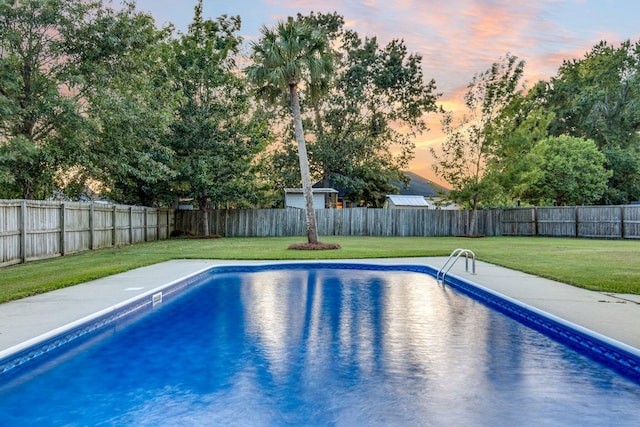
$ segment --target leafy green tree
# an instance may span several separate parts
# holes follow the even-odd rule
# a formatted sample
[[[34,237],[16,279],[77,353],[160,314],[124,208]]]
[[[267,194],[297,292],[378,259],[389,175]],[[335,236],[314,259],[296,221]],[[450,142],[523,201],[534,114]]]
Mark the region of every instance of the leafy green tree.
[[[209,206],[241,207],[254,206],[259,203],[259,187],[252,169],[252,164],[257,154],[263,150],[269,140],[269,131],[265,120],[251,111],[251,95],[246,77],[237,72],[236,59],[241,41],[237,33],[240,29],[240,18],[222,16],[216,20],[202,19],[202,0],[195,7],[194,17],[187,33],[183,34],[172,43],[173,55],[169,76],[174,88],[182,97],[177,109],[175,120],[170,124],[169,145],[175,153],[175,165],[179,174],[173,185],[173,192],[180,197],[193,198],[203,213],[200,228],[202,234],[209,234],[208,213]]]
[[[436,111],[435,81],[426,81],[422,72],[422,59],[420,55],[409,53],[403,41],[395,39],[381,47],[376,38],[361,38],[356,32],[344,29],[344,18],[337,14],[311,14],[306,16],[298,15],[298,19],[325,30],[335,50],[334,76],[329,85],[327,95],[319,99],[303,99],[302,109],[308,140],[309,160],[312,174],[324,187],[335,186],[344,190],[349,199],[365,201],[368,205],[381,206],[386,195],[399,191],[389,181],[405,182],[406,178],[402,171],[407,169],[414,152],[414,138],[427,130],[425,114]],[[292,146],[285,146],[274,153],[274,165],[291,158]],[[288,187],[294,183],[287,181]]]
[[[167,76],[167,69],[174,58],[168,48],[172,28],[158,30],[153,19],[149,16],[136,11],[132,3],[118,11],[108,8],[98,10],[93,21],[84,27],[76,36],[79,41],[74,49],[76,63],[80,64],[79,77],[73,87],[82,96],[85,112],[92,122],[90,144],[82,164],[74,169],[73,177],[79,188],[85,187],[87,181],[100,183],[102,195],[122,203],[149,205],[166,205],[171,203],[171,196],[166,190],[168,184],[176,175],[173,165],[173,151],[165,142],[168,124],[173,120],[179,94],[174,91]]]
[[[159,62],[155,53],[159,42],[168,36],[170,32],[157,30],[151,16],[136,12],[132,3],[117,12],[98,1],[65,0],[0,1],[0,169],[3,197],[47,198],[63,190],[70,196],[79,196],[90,182],[101,186],[102,190],[117,199],[124,194],[120,187],[125,184],[130,188],[153,183],[171,176],[165,160],[171,154],[158,143],[170,117],[172,103],[161,79],[156,79]],[[142,195],[134,201],[148,201]]]
[[[354,31],[346,31],[335,38],[341,47],[336,75],[331,96],[323,98],[324,102],[314,104],[315,120],[311,121],[315,138],[310,146],[312,160],[320,172],[325,186],[332,182],[350,190],[350,196],[355,200],[363,200],[375,206],[382,206],[386,194],[398,192],[388,181],[402,182],[407,181],[402,171],[407,169],[414,152],[414,138],[428,130],[425,120],[426,114],[436,111],[435,82],[425,80],[422,70],[422,56],[409,53],[403,41],[396,39],[381,47],[376,38],[362,38]]]
[[[608,183],[608,187],[599,203],[606,204],[626,204],[630,202],[640,200],[640,146],[621,147],[609,146],[601,150],[607,160],[606,166],[612,173]]]
[[[290,17],[287,21],[279,22],[275,28],[262,27],[262,39],[253,44],[253,65],[247,68],[247,74],[259,86],[258,93],[273,103],[283,91],[287,93],[289,98],[298,153],[302,185],[305,200],[307,237],[310,244],[318,244],[317,227],[313,202],[312,186],[299,97],[299,91],[303,85],[305,89],[305,95],[312,99],[317,99],[326,89],[326,83],[333,72],[333,60],[328,38],[321,28],[312,26],[300,19],[296,20]]]
[[[549,136],[548,129],[554,114],[549,112],[541,105],[536,95],[544,87],[544,82],[539,82],[526,95],[516,94],[507,105],[502,108],[499,115],[492,122],[489,139],[493,141],[491,151],[487,158],[487,163],[483,180],[494,183],[492,193],[488,194],[485,203],[494,206],[512,206],[521,196],[522,188],[527,185],[526,179],[530,176],[529,172],[532,166],[529,162],[528,155],[539,141]]]
[[[597,148],[596,144],[591,140],[562,135],[558,137],[550,137],[539,141],[528,157],[529,162],[535,167],[529,172],[531,176],[522,194],[523,198],[535,204],[550,204],[553,200],[559,205],[572,205],[591,204],[599,200],[607,187],[607,181],[611,174],[605,167],[605,157]]]
[[[495,188],[495,182],[484,177],[495,151],[496,143],[493,130],[494,123],[504,108],[524,90],[521,83],[525,62],[512,55],[507,55],[484,72],[474,76],[464,97],[467,112],[456,122],[451,113],[446,113],[441,123],[447,140],[443,143],[441,153],[431,150],[432,154],[436,160],[432,167],[437,175],[453,186],[449,196],[455,201],[469,206],[473,213],[470,219],[469,234],[475,234],[475,214],[479,204],[483,200],[490,199]]]
[[[78,149],[86,144],[86,120],[77,101],[63,91],[72,85],[73,62],[67,58],[75,41],[73,35],[86,25],[89,14],[97,8],[97,4],[74,0],[46,1],[38,0],[0,1],[0,126],[0,177],[2,185],[2,197],[43,198],[53,195],[55,175],[77,162]]]
[[[556,77],[552,78],[541,98],[545,101],[548,109],[555,114],[555,119],[550,125],[550,133],[558,136],[563,134],[592,139],[607,158],[607,168],[613,170],[608,191],[603,194],[602,203],[626,203],[640,198],[640,92],[640,42],[632,43],[626,40],[618,47],[612,46],[603,41],[598,44],[581,59],[563,61]]]

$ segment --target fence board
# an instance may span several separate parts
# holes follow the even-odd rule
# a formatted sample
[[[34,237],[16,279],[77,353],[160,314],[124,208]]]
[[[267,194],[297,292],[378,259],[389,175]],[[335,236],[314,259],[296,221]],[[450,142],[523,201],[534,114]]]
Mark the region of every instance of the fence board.
[[[533,208],[519,208],[517,209],[504,209],[502,212],[502,234],[506,236],[532,236],[536,235],[536,210]]]
[[[622,208],[623,228],[622,237],[628,239],[640,239],[640,206],[635,205],[633,206],[623,206]]]
[[[131,207],[127,206],[116,205],[115,210],[115,241],[114,246],[119,246],[123,245],[132,244],[131,216]]]
[[[93,210],[93,248],[98,249],[112,247],[114,244],[113,234],[114,223],[113,206],[104,204],[95,204]]]
[[[541,207],[536,209],[537,235],[542,236],[567,237],[577,237],[576,207]]]
[[[88,203],[65,203],[61,205],[64,209],[65,229],[64,235],[65,249],[65,253],[75,253],[91,249],[91,221],[90,217],[91,213],[91,205]]]
[[[60,255],[60,234],[61,229],[60,220],[60,213],[58,205],[48,202],[34,201],[29,201],[27,204],[26,221],[25,260],[35,260]]]
[[[156,217],[156,231],[156,240],[164,240],[169,238],[171,233],[171,228],[172,220],[171,211],[165,208],[161,208],[157,210]]]
[[[61,202],[53,201],[0,200],[0,266],[74,253],[94,249],[104,248],[137,242],[151,241],[170,236],[175,226],[174,209],[162,209],[113,205],[98,203]]]
[[[0,205],[0,266],[13,264],[21,261],[20,247],[21,231],[21,206],[20,202],[6,203]]]
[[[588,207],[581,207],[577,208],[577,233],[578,237],[596,238],[622,238],[622,209],[618,206],[590,206]]]

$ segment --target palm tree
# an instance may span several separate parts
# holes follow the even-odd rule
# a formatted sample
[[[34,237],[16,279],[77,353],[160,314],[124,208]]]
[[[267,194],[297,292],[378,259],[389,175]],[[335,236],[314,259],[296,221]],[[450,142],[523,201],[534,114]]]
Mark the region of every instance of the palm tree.
[[[318,98],[325,88],[329,77],[333,70],[332,53],[328,40],[324,32],[299,19],[295,20],[290,16],[286,22],[279,21],[275,28],[261,27],[262,39],[252,44],[254,64],[247,68],[247,75],[259,86],[259,94],[272,102],[286,90],[288,94],[292,113],[300,166],[302,187],[305,200],[307,237],[310,244],[318,244],[318,237],[308,159],[298,93],[300,87],[303,83],[309,98]]]

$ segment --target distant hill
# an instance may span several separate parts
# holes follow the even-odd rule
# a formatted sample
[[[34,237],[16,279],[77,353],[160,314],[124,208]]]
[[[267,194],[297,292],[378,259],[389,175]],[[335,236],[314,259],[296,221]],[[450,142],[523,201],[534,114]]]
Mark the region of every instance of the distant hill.
[[[410,180],[408,187],[404,188],[403,184],[395,181],[391,181],[391,184],[400,188],[400,195],[420,195],[424,197],[439,197],[438,191],[443,191],[446,195],[450,190],[446,188],[414,173],[406,171],[404,173]]]
[[[392,180],[389,182],[400,189],[399,195],[421,195],[424,197],[439,197],[438,191],[444,191],[445,195],[450,190],[414,173],[407,171],[403,173],[410,179],[409,186],[405,189],[402,183]],[[331,185],[339,192],[339,197],[343,197],[346,192],[347,191],[343,188]],[[312,186],[315,188],[322,188],[322,182],[317,182]]]

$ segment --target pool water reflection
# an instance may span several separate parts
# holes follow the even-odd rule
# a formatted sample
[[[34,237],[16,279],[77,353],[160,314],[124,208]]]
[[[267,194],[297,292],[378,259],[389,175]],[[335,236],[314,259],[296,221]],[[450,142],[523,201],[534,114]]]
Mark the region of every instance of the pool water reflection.
[[[218,273],[174,301],[159,306],[151,314],[62,361],[49,364],[27,380],[18,380],[0,389],[0,424],[5,425],[39,424],[176,425],[570,425],[635,425],[640,417],[640,387],[599,364],[448,287],[439,286],[430,275],[411,272],[315,268],[307,270],[278,269],[239,273]]]

